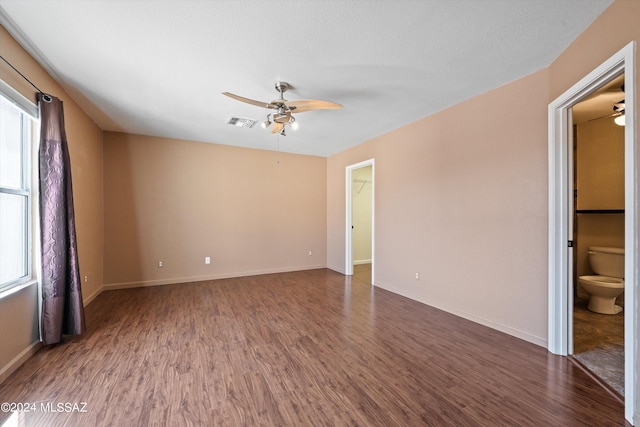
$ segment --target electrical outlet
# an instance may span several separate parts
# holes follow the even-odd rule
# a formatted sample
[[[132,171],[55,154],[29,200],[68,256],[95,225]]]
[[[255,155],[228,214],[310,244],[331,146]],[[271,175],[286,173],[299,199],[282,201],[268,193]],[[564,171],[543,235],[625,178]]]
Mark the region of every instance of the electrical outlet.
[[[85,283],[88,282],[88,277],[86,274],[84,277],[84,281]]]
[[[163,266],[163,261],[158,261],[158,268],[162,268]]]
[[[309,256],[312,256],[312,250],[309,250],[308,253]]]
[[[204,261],[207,265],[211,263],[211,258],[208,256],[206,256]]]
[[[416,272],[415,277],[416,280],[419,280],[420,278],[420,273],[418,272]]]

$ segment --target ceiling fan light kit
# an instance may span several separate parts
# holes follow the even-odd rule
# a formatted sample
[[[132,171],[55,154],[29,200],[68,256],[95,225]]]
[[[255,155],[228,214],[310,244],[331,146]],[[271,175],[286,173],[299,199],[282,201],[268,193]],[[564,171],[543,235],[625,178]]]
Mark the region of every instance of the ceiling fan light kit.
[[[624,99],[613,105],[614,115],[614,122],[619,126],[625,126],[626,121],[625,116],[625,101]],[[624,86],[623,84],[622,89],[624,92]]]
[[[287,136],[285,130],[287,126],[293,129],[297,128],[296,119],[293,114],[322,109],[341,109],[342,105],[333,102],[317,100],[305,100],[289,101],[284,98],[284,93],[293,87],[288,82],[275,82],[275,88],[279,93],[279,98],[270,102],[257,101],[227,92],[223,92],[224,95],[236,100],[260,107],[270,109],[275,111],[268,114],[265,121],[260,125],[264,128],[268,128],[273,124],[272,134],[278,133],[283,136]]]
[[[589,121],[599,120],[605,118],[613,118],[615,124],[619,126],[625,126],[626,121],[625,116],[625,98],[613,104],[613,113],[607,115],[594,118],[590,119]],[[621,88],[622,92],[624,92],[624,83]]]

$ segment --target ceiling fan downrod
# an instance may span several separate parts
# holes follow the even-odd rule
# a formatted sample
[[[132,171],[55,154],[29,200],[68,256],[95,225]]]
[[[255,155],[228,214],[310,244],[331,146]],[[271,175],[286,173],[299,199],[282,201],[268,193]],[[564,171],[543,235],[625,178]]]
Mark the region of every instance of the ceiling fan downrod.
[[[276,82],[275,84],[275,88],[280,94],[280,99],[284,101],[283,93],[292,88],[292,87],[289,83],[285,82]]]

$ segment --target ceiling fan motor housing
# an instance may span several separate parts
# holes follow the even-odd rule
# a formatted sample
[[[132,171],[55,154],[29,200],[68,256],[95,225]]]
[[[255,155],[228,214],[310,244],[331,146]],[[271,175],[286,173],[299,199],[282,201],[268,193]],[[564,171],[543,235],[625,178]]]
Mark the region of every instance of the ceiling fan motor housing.
[[[282,94],[283,93],[292,88],[292,87],[289,83],[285,82],[276,82],[275,85],[275,89],[279,92]]]

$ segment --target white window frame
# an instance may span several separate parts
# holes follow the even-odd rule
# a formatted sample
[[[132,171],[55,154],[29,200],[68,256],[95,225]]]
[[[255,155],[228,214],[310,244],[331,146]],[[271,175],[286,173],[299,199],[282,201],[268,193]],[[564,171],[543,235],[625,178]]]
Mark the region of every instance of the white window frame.
[[[36,270],[34,266],[38,261],[35,253],[37,246],[36,231],[38,227],[37,221],[39,217],[37,201],[37,170],[33,167],[38,144],[36,136],[39,125],[39,107],[0,79],[0,95],[14,105],[22,114],[22,150],[23,172],[21,189],[0,187],[0,193],[20,195],[26,197],[27,208],[25,214],[25,223],[26,243],[25,252],[26,274],[18,279],[0,285],[0,299],[36,282]]]

